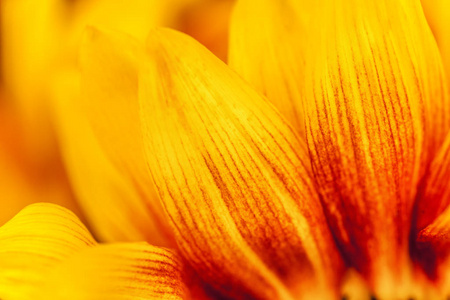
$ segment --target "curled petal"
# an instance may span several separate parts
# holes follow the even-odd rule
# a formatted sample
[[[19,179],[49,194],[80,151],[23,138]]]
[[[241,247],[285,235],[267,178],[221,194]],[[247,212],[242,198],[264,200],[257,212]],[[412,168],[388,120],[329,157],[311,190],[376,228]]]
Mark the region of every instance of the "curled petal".
[[[33,204],[24,209],[12,219],[0,228],[0,299],[32,299],[32,297],[45,280],[48,270],[77,252],[96,244],[93,238],[75,215],[66,209],[52,204]]]
[[[174,230],[181,252],[203,278],[225,293],[241,298],[253,296],[261,299],[323,297],[336,297],[341,261],[327,226],[319,199],[310,176],[309,164],[304,146],[276,110],[255,92],[224,64],[191,38],[177,32],[165,29],[152,31],[147,42],[147,56],[140,78],[140,102],[145,144],[149,167]]]
[[[64,299],[112,299],[116,300],[127,299],[189,299],[189,294],[183,282],[183,266],[175,254],[170,251],[152,246],[146,243],[125,243],[121,244],[99,245],[80,252],[63,262],[53,269],[43,287],[37,294],[43,299],[53,298]]]
[[[305,106],[308,144],[312,159],[314,173],[319,186],[329,222],[345,254],[354,267],[364,275],[378,296],[390,298],[407,294],[409,277],[408,238],[410,229],[412,206],[418,180],[445,137],[450,123],[449,105],[438,51],[417,1],[378,1],[372,2],[335,0],[326,5],[319,5],[322,9],[311,18],[321,22],[312,42],[307,67],[307,90]]]
[[[273,1],[239,0],[236,5],[232,16],[230,30],[229,65],[269,99],[300,133],[305,134],[302,106],[303,71],[304,72],[306,43],[308,30],[307,26],[308,20],[308,8],[305,1]]]

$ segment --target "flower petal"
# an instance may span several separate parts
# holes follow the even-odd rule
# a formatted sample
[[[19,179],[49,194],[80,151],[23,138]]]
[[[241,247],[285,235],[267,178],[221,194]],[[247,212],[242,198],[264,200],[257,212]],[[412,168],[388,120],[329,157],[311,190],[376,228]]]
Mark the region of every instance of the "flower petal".
[[[0,228],[0,299],[32,299],[36,288],[40,287],[45,279],[45,275],[48,269],[80,250],[94,245],[95,242],[87,230],[73,213],[61,207],[51,204],[33,204],[24,209],[7,223]]]
[[[154,30],[147,41],[147,57],[140,78],[140,102],[148,164],[175,232],[180,251],[204,279],[226,294],[240,298],[277,299],[309,298],[315,295],[322,299],[335,298],[341,267],[341,261],[327,226],[317,194],[311,178],[304,146],[276,110],[255,92],[224,64],[191,38],[171,30]]]
[[[96,233],[101,240],[108,241],[140,241],[145,240],[157,245],[166,245],[170,244],[153,217],[146,203],[147,199],[137,190],[135,184],[112,163],[99,144],[87,119],[86,112],[81,106],[79,94],[79,74],[75,71],[68,71],[59,75],[57,80],[54,84],[54,104],[55,120],[61,142],[61,148],[71,181],[78,199]]]
[[[446,0],[421,0],[423,8],[429,24],[433,32],[439,47],[443,60],[446,73],[447,81],[450,85],[450,2]]]
[[[205,46],[218,57],[224,61],[227,60],[229,32],[229,24],[230,14],[235,1],[231,0],[212,1],[206,0],[194,0],[182,7],[178,13],[178,15],[173,25],[168,27],[176,29],[191,36]]]
[[[122,173],[126,174],[130,178],[141,197],[142,205],[146,207],[149,215],[169,241],[171,236],[159,198],[156,193],[145,162],[139,118],[138,101],[138,79],[137,62],[142,55],[143,48],[137,41],[126,35],[117,33],[107,33],[91,28],[85,33],[85,41],[81,50],[80,61],[82,70],[81,74],[81,98],[86,105],[89,119],[98,140],[105,152]]]
[[[229,65],[241,75],[268,98],[300,133],[305,134],[302,104],[303,73],[304,71],[307,34],[309,30],[306,26],[308,19],[306,1],[271,1],[239,0],[235,8],[231,19],[230,34]]]
[[[32,162],[43,164],[53,161],[57,155],[56,141],[52,129],[51,119],[49,114],[50,110],[46,92],[48,84],[47,76],[49,72],[54,69],[54,63],[60,47],[60,43],[65,25],[63,17],[67,6],[67,1],[61,0],[5,0],[0,3],[1,24],[0,29],[1,61],[2,83],[7,90],[11,92],[13,103],[24,125],[23,130],[26,154]]]
[[[417,183],[429,162],[443,140],[450,123],[450,108],[443,78],[440,56],[424,18],[418,1],[389,1],[385,0],[373,2],[335,0],[326,5],[317,5],[321,8],[312,19],[319,22],[307,60],[307,102],[305,106],[307,121],[307,140],[313,163],[313,170],[318,183],[331,227],[347,257],[354,267],[362,272],[379,298],[391,298],[408,293],[409,270],[408,245],[412,206]]]
[[[75,44],[80,41],[86,26],[95,26],[124,32],[143,42],[148,34],[149,29],[162,22],[164,19],[172,17],[172,12],[168,11],[166,7],[170,1],[146,0],[113,1],[105,0],[96,0],[94,1],[75,1],[73,10],[74,20],[72,26],[71,38],[74,40]]]
[[[448,297],[450,293],[450,222],[450,207],[446,208],[433,223],[421,230],[418,234],[416,241],[417,251],[417,257],[427,273],[436,283],[440,292]]]
[[[449,183],[450,173],[450,133],[449,133],[443,145],[430,166],[418,195],[417,210],[417,223],[416,228],[418,232],[432,223],[450,204],[450,187]]]
[[[58,299],[112,299],[116,300],[123,299],[188,299],[188,292],[183,282],[183,266],[175,254],[168,250],[155,247],[145,243],[126,243],[120,244],[100,245],[82,251],[66,260],[53,269],[43,287],[38,293],[41,299],[53,298]]]

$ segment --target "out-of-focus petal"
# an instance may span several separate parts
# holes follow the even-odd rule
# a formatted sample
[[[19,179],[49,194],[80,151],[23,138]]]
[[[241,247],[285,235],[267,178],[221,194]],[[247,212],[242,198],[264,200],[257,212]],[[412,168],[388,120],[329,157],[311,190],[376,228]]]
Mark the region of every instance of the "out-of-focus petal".
[[[423,229],[419,232],[416,240],[417,252],[419,261],[425,269],[425,270],[437,286],[440,292],[447,297],[450,295],[450,214],[450,207],[442,212],[434,222]]]
[[[141,204],[137,207],[145,207],[148,215],[155,222],[162,234],[166,234],[170,240],[171,234],[159,198],[155,190],[147,167],[143,148],[138,106],[138,77],[137,63],[143,56],[143,47],[139,42],[128,36],[117,33],[105,33],[91,27],[86,33],[80,57],[81,71],[81,98],[93,129],[100,144],[108,156],[124,176],[128,176],[141,199]],[[132,223],[134,219],[131,215],[128,222]]]
[[[61,207],[50,204],[33,204],[24,209],[7,223],[0,228],[0,299],[32,299],[37,290],[43,283],[48,270],[77,251],[96,244],[87,230],[73,213]]]
[[[438,44],[443,60],[446,73],[447,81],[450,85],[450,2],[447,0],[422,0],[422,5],[429,24]]]
[[[21,119],[18,115],[12,104],[0,92],[0,201],[0,225],[2,225],[16,214],[27,205],[38,202],[48,202],[55,203],[70,209],[79,216],[82,216],[79,208],[74,199],[67,181],[66,176],[59,160],[57,160],[51,165],[51,170],[39,168],[28,160],[24,142]]]
[[[312,34],[306,68],[307,80],[305,113],[307,126],[307,138],[315,176],[318,183],[329,223],[347,258],[369,281],[377,296],[384,298],[409,296],[410,266],[408,247],[412,206],[418,180],[445,137],[450,121],[449,104],[444,82],[440,55],[424,17],[418,1],[379,1],[373,2],[335,0],[319,6],[311,21],[317,22],[316,31]]]
[[[169,230],[166,226],[166,220],[158,196],[155,191],[145,163],[142,141],[142,137],[138,109],[137,91],[138,87],[137,70],[137,61],[142,55],[142,47],[139,42],[128,36],[117,33],[106,33],[90,28],[86,34],[85,41],[82,48],[80,62],[82,70],[81,97],[86,107],[86,112],[90,120],[97,138],[106,153],[117,166],[120,171],[130,176],[151,216],[157,224],[161,224],[161,231],[165,231],[170,237]]]
[[[348,300],[371,299],[371,294],[370,290],[365,281],[358,272],[353,269],[348,269],[345,274],[342,285],[341,290],[341,294],[344,300]]]
[[[95,232],[99,239],[107,241],[139,241],[146,240],[155,245],[169,245],[166,238],[155,221],[147,206],[130,178],[121,173],[108,157],[99,144],[88,121],[85,110],[82,106],[79,96],[79,74],[74,71],[59,74],[54,84],[54,113],[64,158],[78,200]]]
[[[183,281],[183,265],[172,251],[152,246],[146,243],[125,243],[121,244],[100,245],[81,251],[64,261],[53,269],[47,278],[45,284],[38,294],[40,299],[81,299],[85,300],[110,299],[114,300],[131,299],[189,299],[189,293]]]
[[[229,65],[267,97],[299,132],[304,135],[304,126],[302,102],[304,79],[303,75],[305,63],[305,51],[307,47],[307,35],[310,30],[307,26],[308,20],[308,9],[306,1],[273,1],[239,0],[235,8],[231,20],[230,32]]]
[[[125,32],[144,42],[149,30],[149,29],[162,22],[167,17],[164,10],[168,1],[148,0],[111,1],[109,0],[82,0],[75,4],[73,13],[74,19],[72,26],[71,38],[75,44],[79,42],[86,26],[92,26]]]
[[[341,269],[341,261],[327,226],[319,199],[310,176],[309,164],[304,146],[284,120],[269,103],[264,100],[223,63],[203,47],[187,36],[172,30],[155,30],[150,34],[147,44],[147,54],[140,78],[140,92],[139,97],[148,165],[174,230],[180,251],[202,278],[223,292],[238,298],[253,297],[260,299],[305,299],[314,295],[320,299],[335,298]]]
[[[29,160],[35,163],[44,164],[55,157],[56,145],[49,115],[47,96],[45,91],[48,85],[47,75],[57,67],[54,63],[59,54],[62,35],[65,25],[64,15],[66,7],[66,1],[62,0],[5,0],[0,2],[0,29],[2,69],[5,90],[11,93],[11,98],[18,111],[23,124],[25,147],[26,154]]]
[[[227,59],[229,31],[229,21],[232,8],[235,0],[193,0],[184,2],[192,2],[185,5],[180,10],[169,27],[179,30],[191,36],[206,47],[218,57],[224,61]]]
[[[450,178],[450,133],[449,133],[443,145],[430,166],[418,195],[417,211],[416,212],[417,222],[416,229],[419,231],[432,223],[450,204],[450,186],[449,182]]]

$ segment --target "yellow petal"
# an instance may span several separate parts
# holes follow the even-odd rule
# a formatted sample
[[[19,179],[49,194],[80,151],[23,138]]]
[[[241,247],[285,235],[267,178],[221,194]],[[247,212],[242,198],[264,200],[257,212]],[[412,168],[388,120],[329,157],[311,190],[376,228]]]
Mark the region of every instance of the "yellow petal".
[[[316,191],[311,179],[304,147],[292,130],[275,110],[222,62],[188,36],[169,30],[156,30],[151,33],[147,43],[147,57],[142,69],[139,96],[148,164],[175,232],[180,251],[202,278],[228,295],[264,299],[304,299],[314,295],[321,299],[336,298],[341,262],[328,229]]]
[[[176,29],[191,36],[207,48],[218,57],[224,61],[227,59],[229,32],[229,24],[230,14],[235,1],[233,0],[212,1],[206,0],[192,0],[182,7],[178,15],[170,25],[169,27]]]
[[[60,264],[51,271],[43,287],[38,293],[40,299],[93,299],[112,299],[116,300],[123,299],[188,299],[188,292],[183,282],[183,266],[175,254],[168,250],[155,247],[145,243],[126,243],[120,244],[101,245],[81,251]]]
[[[426,17],[429,24],[433,32],[439,47],[443,60],[446,73],[447,81],[450,85],[450,2],[446,0],[421,0]]]
[[[122,173],[127,175],[130,179],[141,198],[142,204],[161,231],[170,239],[171,235],[159,198],[155,191],[151,178],[147,169],[144,155],[138,107],[138,79],[137,62],[142,56],[143,47],[137,41],[128,36],[117,33],[104,33],[91,27],[86,33],[80,57],[81,70],[81,98],[85,105],[89,119],[98,140],[105,152]],[[129,221],[133,220],[133,216]]]
[[[7,98],[3,98],[0,92],[0,196],[0,226],[10,219],[26,206],[33,203],[45,201],[58,204],[65,207],[69,208],[79,216],[81,216],[79,208],[75,201],[67,183],[67,179],[60,165],[55,163],[51,165],[51,171],[38,168],[31,162],[27,160],[25,146],[23,142],[22,125],[16,111],[11,108],[11,104]]]
[[[62,35],[65,25],[63,17],[67,4],[65,0],[6,0],[0,2],[0,13],[1,27],[0,25],[2,79],[6,89],[11,93],[13,102],[18,111],[23,124],[26,155],[35,163],[43,163],[54,158],[57,149],[49,114],[49,106],[46,91],[48,81],[46,76],[55,69],[55,59],[58,55]]]
[[[129,174],[136,174],[137,178],[145,176],[148,172],[143,164],[144,158],[139,119],[137,93],[138,93],[137,62],[142,51],[142,46],[133,38],[124,34],[100,31],[91,27],[86,30],[80,53],[81,79],[81,100],[86,109],[86,113],[100,143],[107,154],[118,167]]]
[[[450,204],[450,187],[449,183],[450,173],[450,133],[449,133],[442,147],[434,159],[425,177],[418,195],[417,210],[417,222],[416,229],[419,231],[432,223]]]
[[[44,282],[46,274],[51,267],[82,249],[96,244],[87,230],[73,213],[61,207],[50,204],[33,204],[24,209],[7,223],[0,228],[0,299],[32,299],[35,292]]]
[[[56,123],[61,141],[61,147],[70,178],[79,202],[99,239],[107,241],[138,241],[147,240],[156,245],[168,245],[168,241],[150,212],[143,197],[136,188],[134,183],[113,164],[100,146],[87,119],[86,112],[81,103],[79,95],[79,74],[73,70],[58,75],[54,88],[54,106]]]
[[[389,298],[406,296],[409,291],[408,283],[408,239],[410,227],[412,205],[418,179],[443,140],[450,123],[450,108],[443,78],[440,56],[423,15],[418,1],[379,1],[373,2],[334,0],[319,8],[311,19],[318,24],[309,51],[306,70],[306,98],[305,113],[307,121],[307,140],[313,163],[313,169],[320,188],[327,216],[333,231],[346,255],[351,262],[369,281],[377,296]]]
[[[417,252],[417,258],[424,268],[427,273],[437,286],[439,291],[448,298],[450,291],[450,207],[446,207],[448,208],[442,212],[434,222],[423,229],[418,234],[416,242]]]
[[[149,29],[163,21],[166,17],[165,10],[165,1],[151,0],[138,0],[120,1],[98,0],[90,1],[86,0],[82,0],[75,3],[73,12],[75,19],[72,25],[71,37],[75,42],[79,41],[86,26],[92,25],[103,28],[125,32],[142,41],[144,41]]]
[[[302,106],[303,75],[305,62],[305,53],[307,42],[307,34],[309,30],[307,23],[308,18],[306,1],[271,1],[239,0],[235,8],[231,20],[230,32],[229,65],[269,99],[299,132],[304,135],[304,124]]]

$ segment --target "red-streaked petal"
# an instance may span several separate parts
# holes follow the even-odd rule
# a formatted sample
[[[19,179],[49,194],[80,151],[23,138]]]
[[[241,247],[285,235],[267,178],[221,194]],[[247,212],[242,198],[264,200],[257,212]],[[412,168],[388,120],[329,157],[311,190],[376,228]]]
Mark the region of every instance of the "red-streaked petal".
[[[143,124],[148,163],[166,210],[171,220],[181,252],[203,279],[228,294],[239,298],[254,297],[262,299],[324,297],[335,298],[341,269],[341,261],[327,226],[315,187],[310,176],[308,157],[301,142],[277,111],[246,84],[224,64],[191,38],[171,30],[155,30],[150,35],[147,47],[147,59],[141,74],[140,89],[141,119]]]
[[[448,101],[439,53],[423,15],[419,2],[407,0],[395,1],[384,0],[375,2],[335,0],[322,5],[311,19],[315,24],[316,33],[312,34],[306,70],[307,81],[305,109],[308,145],[313,163],[313,168],[331,227],[345,254],[353,266],[361,272],[379,297],[409,297],[411,275],[408,248],[412,209],[417,183],[443,140],[450,124],[450,105]]]
[[[443,145],[433,161],[425,177],[418,195],[416,213],[417,223],[416,228],[418,232],[429,225],[449,206],[450,202],[450,133],[449,133]]]

